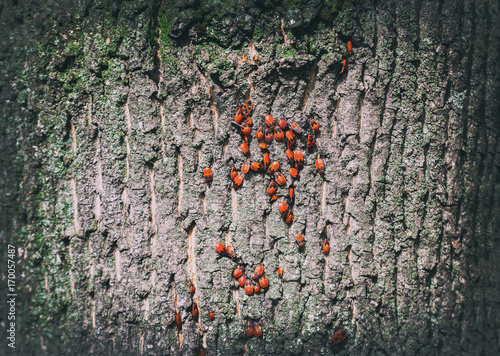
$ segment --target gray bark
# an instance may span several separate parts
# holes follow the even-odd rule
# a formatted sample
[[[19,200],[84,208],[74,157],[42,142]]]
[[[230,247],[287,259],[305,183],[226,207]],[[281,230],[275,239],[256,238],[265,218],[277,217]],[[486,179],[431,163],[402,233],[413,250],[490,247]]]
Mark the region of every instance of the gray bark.
[[[17,248],[17,343],[14,351],[3,340],[0,348],[8,354],[96,354],[191,355],[203,348],[208,355],[286,355],[295,354],[386,355],[500,355],[500,177],[499,117],[500,77],[500,7],[496,1],[232,1],[124,1],[115,3],[88,1],[33,1],[30,5],[6,0],[1,6],[1,207],[0,239],[2,246],[13,245]],[[234,191],[229,175],[230,166],[244,163],[239,132],[232,123],[237,108],[247,97],[254,101],[251,158],[256,161],[263,157],[254,134],[268,113],[278,119],[288,117],[306,127],[311,116],[322,126],[316,138],[317,149],[305,155],[305,163],[296,186],[295,221],[288,226],[279,215],[278,202],[286,199],[288,189],[278,188],[278,201],[271,202],[265,191],[269,180],[264,174],[248,173],[241,187]],[[257,295],[247,296],[231,275],[238,263],[218,256],[213,245],[218,241],[231,244],[249,272],[262,263],[271,285]],[[261,322],[263,338],[246,338],[242,329],[247,318]],[[288,168],[283,142],[270,144],[270,158]],[[327,343],[337,329],[346,328],[349,339],[334,347]],[[348,39],[354,43],[345,73],[340,73]],[[327,165],[324,178],[315,172],[314,161],[319,154]],[[213,168],[213,183],[205,183],[202,172],[207,165]],[[324,237],[330,238],[331,252],[325,256],[320,245]],[[197,301],[200,313],[198,323],[191,316],[192,301]],[[295,234],[305,235],[305,248],[297,249]],[[1,303],[2,330],[8,322],[6,305]],[[182,330],[176,329],[175,313],[182,314]],[[193,297],[187,287],[192,279],[197,289]],[[2,263],[2,283],[6,286],[6,263]],[[211,308],[217,316],[212,322],[206,315]],[[283,280],[275,272],[280,265],[284,270]],[[303,136],[297,141],[306,154]]]

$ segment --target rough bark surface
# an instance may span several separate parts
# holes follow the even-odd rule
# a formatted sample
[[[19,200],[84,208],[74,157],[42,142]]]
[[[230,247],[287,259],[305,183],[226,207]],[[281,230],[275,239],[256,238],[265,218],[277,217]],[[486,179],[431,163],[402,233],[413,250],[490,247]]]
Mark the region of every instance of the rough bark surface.
[[[487,355],[500,354],[500,122],[499,118],[500,76],[500,7],[497,1],[440,0],[366,1],[223,0],[129,1],[24,1],[5,1],[0,5],[1,199],[0,243],[17,247],[17,349],[8,348],[4,338],[0,349],[21,355],[92,354],[191,355],[204,348],[208,355],[278,355],[327,354],[350,355]],[[266,193],[268,178],[261,174],[247,174],[241,187],[234,190],[228,175],[230,166],[243,164],[238,128],[231,124],[237,107],[248,97],[254,101],[252,138],[267,114],[294,119],[305,127],[312,116],[321,124],[316,151],[305,155],[305,166],[296,182],[295,221],[288,227]],[[218,256],[213,246],[217,240],[232,245],[249,270],[262,263],[269,279],[268,291],[248,297],[231,276],[238,263]],[[248,318],[262,322],[263,338],[246,338],[242,327]],[[283,144],[270,144],[271,158],[287,166]],[[330,346],[328,341],[340,327],[347,329],[348,339],[340,345]],[[354,43],[345,73],[340,73],[348,39]],[[250,146],[252,159],[260,161],[261,151],[254,137]],[[318,154],[326,164],[324,178],[313,167]],[[324,236],[330,239],[332,251],[325,257],[320,246]],[[211,165],[214,181],[206,185],[201,171]],[[191,301],[199,302],[199,323],[192,320]],[[295,234],[305,235],[305,249],[297,249]],[[2,302],[1,326],[7,328],[6,307]],[[183,329],[176,330],[175,315],[181,313]],[[288,189],[278,188],[278,201],[284,200]],[[193,297],[187,287],[191,279],[197,288]],[[279,265],[285,270],[283,280],[275,273]],[[215,321],[208,320],[208,309],[215,311]]]

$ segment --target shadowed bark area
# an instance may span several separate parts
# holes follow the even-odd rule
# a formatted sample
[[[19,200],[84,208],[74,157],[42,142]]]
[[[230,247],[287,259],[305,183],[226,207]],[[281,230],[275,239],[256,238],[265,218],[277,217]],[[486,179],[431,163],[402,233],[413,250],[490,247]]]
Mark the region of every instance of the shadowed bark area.
[[[204,348],[208,355],[395,355],[487,355],[500,353],[500,175],[500,104],[500,5],[494,1],[335,1],[233,1],[68,1],[4,2],[0,7],[1,187],[0,242],[17,247],[17,335],[15,351],[2,342],[6,354],[191,355]],[[309,127],[309,118],[315,118],[320,126],[314,151],[305,150],[306,134],[297,137],[306,158],[298,180],[291,180],[283,141],[269,144],[270,161],[279,160],[287,181],[274,203],[267,194],[268,176],[250,171],[236,190],[228,175],[233,164],[240,170],[245,158],[239,147],[242,141],[238,127],[231,124],[237,109],[247,98],[254,102],[250,155],[253,162],[263,160],[255,133],[267,114]],[[261,263],[269,280],[269,289],[248,297],[231,274],[243,262],[249,275]],[[293,183],[296,194],[293,224],[286,225],[277,209]],[[239,262],[220,257],[213,246],[218,241],[234,246]],[[263,337],[246,338],[243,326],[248,319],[261,322]],[[338,346],[327,343],[337,329],[346,328],[349,338]],[[318,175],[313,165],[318,156],[326,163],[325,176]],[[204,182],[203,168],[212,167],[213,183]],[[305,247],[299,249],[294,238],[298,232],[305,236]],[[6,304],[0,307],[2,326],[8,325]],[[191,315],[192,302],[197,302],[200,315],[196,322]],[[329,237],[332,251],[325,255],[320,244]],[[192,279],[197,290],[192,296],[187,286]],[[353,41],[352,55],[346,56],[348,40]],[[175,315],[181,314],[182,329],[177,329]],[[281,280],[276,272],[279,266],[285,271]],[[346,68],[341,75],[342,59],[347,58]],[[208,319],[209,309],[215,312],[215,320]]]

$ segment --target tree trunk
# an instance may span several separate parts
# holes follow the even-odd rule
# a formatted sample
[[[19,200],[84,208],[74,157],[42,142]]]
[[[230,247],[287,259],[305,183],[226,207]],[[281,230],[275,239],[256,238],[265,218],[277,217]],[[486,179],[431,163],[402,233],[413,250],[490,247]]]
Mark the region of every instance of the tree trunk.
[[[500,8],[497,1],[440,0],[396,1],[155,0],[110,2],[61,0],[24,2],[4,1],[1,8],[1,235],[2,252],[10,245],[17,250],[15,273],[15,350],[3,338],[2,350],[20,355],[47,354],[192,355],[205,348],[207,355],[300,355],[304,354],[373,355],[491,355],[500,353],[500,133],[499,107],[500,87]],[[255,134],[267,114],[297,122],[308,132],[310,117],[320,124],[314,151],[305,150],[306,133],[296,137],[306,159],[298,180],[291,180],[283,141],[269,144],[271,161],[279,160],[287,181],[273,203],[265,191],[270,179],[264,174],[248,172],[240,188],[234,189],[228,174],[233,163],[239,170],[245,158],[239,147],[242,138],[233,122],[237,108],[248,98],[254,102],[250,155],[253,162],[263,159]],[[231,274],[243,262],[250,277],[256,265],[263,264],[270,287],[248,297]],[[286,200],[292,181],[296,194],[293,224],[284,223],[277,204]],[[219,256],[214,247],[217,241],[234,246],[238,261]],[[244,325],[247,320],[260,322],[263,337],[245,337]],[[1,303],[2,330],[9,328],[9,304]],[[337,346],[328,341],[342,327],[349,337]],[[326,167],[324,177],[314,170],[315,157],[322,157]],[[213,183],[204,182],[203,168],[212,167]],[[297,232],[305,236],[305,247],[299,248],[294,240]],[[331,251],[325,256],[321,247],[324,238],[330,239]],[[200,310],[198,322],[190,315],[193,300]],[[2,263],[3,282],[7,291],[7,263]],[[353,41],[352,55],[347,54],[346,41]],[[192,296],[187,285],[192,280],[197,290]],[[181,315],[182,329],[176,328],[176,313]],[[276,271],[281,266],[285,272],[281,280]],[[208,319],[209,309],[215,312],[215,320]]]

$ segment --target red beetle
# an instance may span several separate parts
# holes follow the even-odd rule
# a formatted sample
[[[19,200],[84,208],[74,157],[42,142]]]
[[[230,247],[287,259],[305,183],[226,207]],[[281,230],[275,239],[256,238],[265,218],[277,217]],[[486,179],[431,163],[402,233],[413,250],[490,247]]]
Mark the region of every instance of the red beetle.
[[[236,256],[235,252],[232,246],[228,245],[227,247],[226,245],[226,253],[229,258],[235,258]]]
[[[325,167],[324,163],[322,159],[318,158],[315,163],[316,170],[317,170],[319,174],[323,175],[325,172]]]
[[[348,54],[352,54],[352,45],[351,41],[348,41],[347,44],[347,48]]]
[[[268,154],[267,152],[263,154],[263,161],[264,169],[266,169],[267,170],[270,164],[270,159],[269,152]]]
[[[279,277],[282,278],[283,278],[283,268],[281,267],[279,267],[277,272],[278,272]]]
[[[290,208],[288,212],[285,220],[287,224],[291,224],[292,223],[294,218],[293,212],[294,211]]]
[[[249,337],[253,336],[253,329],[252,322],[248,321],[245,324],[244,329],[245,335]]]
[[[275,126],[274,129],[274,136],[276,140],[276,141],[280,142],[284,140],[284,135],[283,131],[279,126]]]
[[[252,126],[252,122],[251,117],[247,117],[243,122],[243,124],[247,125],[248,126]]]
[[[261,142],[260,144],[259,142],[259,147],[262,149],[267,149],[268,147],[266,143],[265,142]]]
[[[263,165],[261,163],[257,162],[252,162],[250,166],[250,168],[254,171],[258,171],[256,172],[263,170]]]
[[[248,156],[249,154],[249,147],[247,143],[245,142],[241,144],[240,143],[240,147],[244,155]]]
[[[288,148],[285,152],[288,159],[291,165],[294,165],[295,164],[294,155],[293,151],[289,149]]]
[[[347,337],[347,333],[345,329],[340,329],[334,334],[330,341],[331,344],[335,345],[340,343],[346,339]]]
[[[243,176],[239,175],[237,175],[233,181],[233,187],[236,188],[240,186],[242,184],[243,180]]]
[[[194,294],[196,289],[192,281],[190,281],[188,285],[189,289],[192,294]]]
[[[246,117],[248,117],[251,112],[253,108],[253,102],[250,100],[246,100],[242,106],[241,108],[242,110],[243,115]]]
[[[347,60],[344,58],[342,61],[342,70],[341,68],[340,74],[341,74],[343,73],[346,66]]]
[[[295,168],[290,168],[289,171],[290,175],[294,178],[297,178],[298,176],[298,170]]]
[[[278,171],[274,173],[275,179],[278,185],[282,186],[286,184],[286,179],[284,175],[280,172]]]
[[[295,130],[295,133],[300,134],[302,133],[302,129],[298,123],[294,122],[291,124],[291,128],[294,132]]]
[[[264,269],[262,265],[258,265],[255,270],[254,273],[254,279],[257,280],[263,275]]]
[[[241,132],[244,137],[246,141],[248,136],[249,137],[251,133],[251,129],[247,123],[244,123],[241,127]]]
[[[268,128],[266,128],[265,131],[265,138],[266,142],[271,143],[273,140],[273,133],[272,129]]]
[[[268,195],[272,196],[275,195],[277,188],[276,182],[273,180],[271,180],[268,186],[267,191]]]
[[[236,115],[235,116],[235,121],[237,124],[241,124],[245,118],[245,116],[244,116],[241,108],[240,107],[237,111]]]
[[[293,205],[294,204],[295,196],[295,192],[293,187],[290,187],[289,190],[289,201],[290,205]]]
[[[205,168],[203,172],[205,180],[207,181],[205,182],[209,182],[212,181],[213,176],[211,168],[207,167],[208,168]]]
[[[261,337],[262,335],[262,330],[260,326],[257,322],[254,322],[253,325],[253,335],[256,337]]]
[[[304,162],[304,160],[302,152],[300,150],[296,150],[294,153],[294,159],[296,166],[302,166]]]
[[[254,290],[252,282],[250,279],[247,279],[245,283],[245,287],[244,288],[245,292],[247,295],[251,295],[252,294]]]
[[[213,311],[211,309],[208,313],[208,315],[209,319],[213,320],[215,317],[215,315]]]
[[[287,204],[284,202],[280,202],[279,205],[279,209],[280,213],[284,219],[286,217],[288,213],[288,209],[289,211]]]
[[[271,200],[273,201],[276,201],[277,199],[277,195],[275,194],[271,196]]]
[[[301,234],[297,234],[296,237],[296,241],[299,247],[303,247],[305,245],[305,241],[303,236]]]
[[[323,250],[324,254],[328,254],[330,251],[330,243],[328,238],[325,238],[323,244]]]
[[[233,271],[233,276],[236,278],[240,278],[243,274],[245,270],[245,267],[242,265],[235,269],[234,273]]]
[[[237,170],[235,166],[232,166],[231,168],[231,172],[230,174],[231,180],[234,180],[235,178],[238,174]]]
[[[250,168],[250,159],[246,159],[243,164],[241,168],[241,171],[245,174],[247,174]]]
[[[265,117],[265,121],[269,128],[270,126],[270,128],[274,127],[275,123],[274,122],[274,118],[270,115],[266,115]]]
[[[197,303],[193,303],[192,306],[192,314],[194,319],[197,319],[199,314],[198,307],[197,308]]]
[[[271,163],[267,171],[267,174],[272,175],[279,169],[280,165],[278,161],[275,161]]]
[[[177,313],[175,318],[178,330],[179,328],[180,330],[182,326],[181,317],[180,313]]]
[[[307,143],[307,148],[310,149],[314,148],[315,144],[315,140],[314,133],[310,133],[308,134]]]
[[[284,119],[280,119],[278,123],[278,124],[282,130],[286,131],[288,127],[287,121]]]
[[[257,131],[256,136],[257,140],[263,140],[265,136],[265,131],[264,126],[260,126]]]
[[[215,245],[215,248],[218,253],[224,256],[225,256],[225,247],[221,242],[217,242]]]
[[[318,131],[320,127],[318,123],[315,119],[311,119],[310,122],[311,129],[314,131]]]
[[[268,278],[265,275],[263,276],[259,279],[259,283],[262,288],[267,288],[269,284]]]
[[[244,274],[242,275],[238,278],[238,283],[240,287],[244,287],[247,279],[247,278]]]
[[[260,286],[259,284],[255,284],[254,287],[254,293],[259,293],[260,291]]]
[[[290,146],[294,146],[296,143],[295,136],[293,132],[294,131],[289,130],[287,131],[286,132],[286,136],[287,140],[290,145]]]

